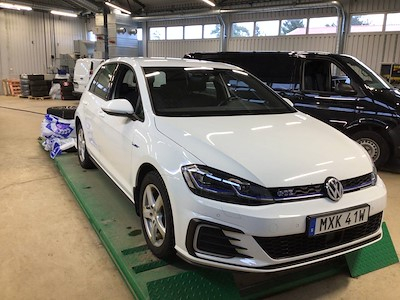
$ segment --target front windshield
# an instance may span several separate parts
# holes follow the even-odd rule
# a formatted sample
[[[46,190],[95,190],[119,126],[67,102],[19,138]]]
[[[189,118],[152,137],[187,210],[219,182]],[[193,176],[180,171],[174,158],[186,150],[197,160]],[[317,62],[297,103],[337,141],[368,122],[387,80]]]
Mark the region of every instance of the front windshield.
[[[362,62],[354,58],[348,56],[344,56],[342,57],[345,63],[356,73],[366,85],[373,89],[389,89],[393,88],[393,87]]]
[[[294,109],[257,79],[243,71],[224,69],[200,68],[166,67],[146,67],[144,70],[148,85],[153,107],[156,114],[163,116],[212,116],[235,115],[269,114],[294,112]]]

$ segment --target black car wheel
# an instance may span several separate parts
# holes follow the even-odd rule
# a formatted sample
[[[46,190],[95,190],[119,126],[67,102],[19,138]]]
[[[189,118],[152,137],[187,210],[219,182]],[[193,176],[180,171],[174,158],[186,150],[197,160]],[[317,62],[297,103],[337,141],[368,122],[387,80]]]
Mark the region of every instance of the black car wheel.
[[[83,169],[91,169],[95,168],[95,166],[91,159],[90,155],[87,150],[86,146],[86,142],[83,129],[81,125],[78,125],[76,129],[77,133],[77,146],[79,162]]]
[[[149,248],[158,258],[165,259],[173,257],[175,253],[174,246],[174,233],[171,207],[168,194],[164,183],[160,175],[156,172],[152,171],[145,176],[142,182],[140,190],[140,211],[142,227],[145,239]]]
[[[382,136],[375,132],[369,131],[361,131],[356,133],[352,136],[354,140],[364,147],[374,162],[377,168],[381,167],[385,165],[389,158],[390,154],[389,146],[387,142]]]

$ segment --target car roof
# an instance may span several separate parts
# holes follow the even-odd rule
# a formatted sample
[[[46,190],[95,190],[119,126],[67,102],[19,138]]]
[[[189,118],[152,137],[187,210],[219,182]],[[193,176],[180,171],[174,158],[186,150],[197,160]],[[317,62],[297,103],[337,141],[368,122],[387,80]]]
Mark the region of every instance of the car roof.
[[[263,56],[270,57],[285,56],[305,58],[306,57],[327,57],[325,56],[334,57],[347,56],[349,55],[331,53],[322,51],[242,51],[225,51],[221,52],[195,52],[189,53],[184,56],[186,58],[195,58],[202,59],[203,56],[207,59],[210,59],[210,57],[221,57],[242,56]]]
[[[242,70],[242,68],[225,63],[198,60],[194,59],[171,58],[155,57],[148,58],[146,57],[119,57],[107,60],[106,62],[124,62],[133,65],[137,65],[141,67],[190,67],[199,68],[203,67],[206,68],[229,69],[233,69]]]

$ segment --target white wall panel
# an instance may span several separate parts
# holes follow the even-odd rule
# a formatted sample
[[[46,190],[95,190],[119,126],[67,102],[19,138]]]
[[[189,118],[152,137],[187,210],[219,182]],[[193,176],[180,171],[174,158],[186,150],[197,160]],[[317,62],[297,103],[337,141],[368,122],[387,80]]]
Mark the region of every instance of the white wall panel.
[[[85,23],[80,19],[73,19],[65,17],[61,17],[49,15],[51,21],[54,20],[53,24],[54,28],[55,36],[56,48],[56,52],[57,58],[61,54],[73,53],[74,49],[73,40],[86,40]]]
[[[283,36],[260,38],[262,37],[246,38],[233,38],[228,41],[228,51],[318,51],[335,52],[336,44],[336,36],[332,35],[315,35],[311,36]]]
[[[72,53],[74,50],[73,39],[86,39],[85,20],[80,18],[74,19],[63,17],[55,17],[49,13],[39,12],[20,12],[8,10],[2,10],[0,13],[0,74],[1,78],[18,78],[20,74],[25,73],[31,74],[38,73],[46,73],[58,66],[59,54]],[[54,60],[51,59],[51,55],[55,56]]]
[[[384,12],[391,12],[394,10],[400,11],[400,1],[398,0],[361,0],[363,1],[357,0],[359,1],[350,1],[350,13],[363,13]]]
[[[355,56],[361,60],[377,72],[380,72],[380,67],[382,62],[400,62],[400,56],[399,35],[398,33],[394,34],[394,33],[389,34],[385,33],[362,33],[358,34],[349,34],[346,41],[345,53]]]
[[[183,57],[183,55],[190,52],[204,51],[219,51],[219,39],[212,39],[208,40],[188,40],[154,41],[148,41],[148,48],[149,50],[148,55],[150,57]]]

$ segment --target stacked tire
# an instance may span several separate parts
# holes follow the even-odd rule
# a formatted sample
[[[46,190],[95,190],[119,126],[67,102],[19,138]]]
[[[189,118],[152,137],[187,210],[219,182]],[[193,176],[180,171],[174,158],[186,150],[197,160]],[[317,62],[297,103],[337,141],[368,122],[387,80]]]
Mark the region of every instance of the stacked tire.
[[[30,94],[30,88],[29,84],[30,80],[28,79],[28,75],[24,74],[22,74],[21,76],[20,74],[20,79],[21,93],[21,97],[28,97]]]
[[[55,107],[51,107],[47,108],[47,114],[49,114],[65,119],[70,120],[74,119],[74,115],[77,108],[77,106],[53,106]]]
[[[61,87],[61,94],[62,100],[75,100],[76,98],[73,94],[74,89],[73,87],[73,83],[68,81],[64,81],[60,83]]]
[[[49,82],[45,80],[44,79],[44,75],[28,75],[29,82],[30,94],[33,97],[41,97],[48,96],[49,94]]]

